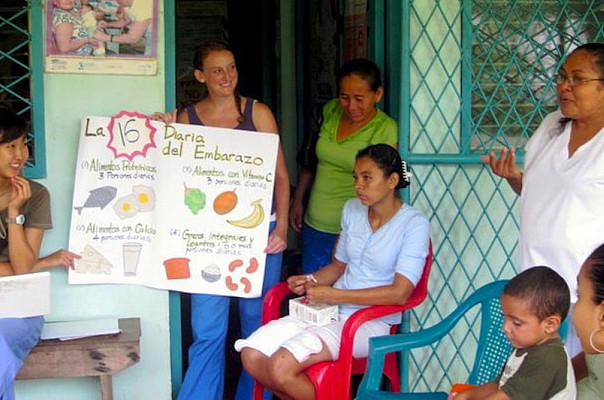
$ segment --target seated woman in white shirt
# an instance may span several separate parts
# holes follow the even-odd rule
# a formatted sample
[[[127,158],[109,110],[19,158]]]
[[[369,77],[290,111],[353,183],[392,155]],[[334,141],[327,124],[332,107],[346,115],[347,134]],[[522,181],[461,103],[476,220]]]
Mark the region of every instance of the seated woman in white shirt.
[[[288,278],[288,285],[294,293],[306,295],[311,302],[339,304],[339,320],[324,326],[313,326],[288,316],[264,325],[247,338],[238,340],[234,347],[240,351],[244,368],[267,388],[281,398],[312,399],[316,396],[314,386],[302,371],[309,366],[322,361],[337,359],[342,328],[347,318],[356,310],[372,305],[405,304],[421,276],[429,245],[429,221],[419,210],[401,201],[396,190],[408,186],[410,174],[395,148],[385,144],[370,145],[358,153],[353,173],[357,198],[348,201],[343,209],[342,230],[333,261],[311,275],[298,275]],[[396,314],[365,323],[357,332],[353,351],[354,357],[367,357],[368,338],[388,334],[391,325],[400,323],[401,315]]]

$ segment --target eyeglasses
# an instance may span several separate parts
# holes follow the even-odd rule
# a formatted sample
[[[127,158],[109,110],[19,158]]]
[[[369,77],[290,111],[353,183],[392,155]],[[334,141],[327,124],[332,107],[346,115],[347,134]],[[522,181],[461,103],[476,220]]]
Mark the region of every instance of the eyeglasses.
[[[572,86],[578,86],[593,81],[604,81],[604,78],[586,78],[574,76],[572,76],[574,75],[568,76],[564,74],[557,74],[555,77],[556,83],[559,85],[564,83],[567,82]]]

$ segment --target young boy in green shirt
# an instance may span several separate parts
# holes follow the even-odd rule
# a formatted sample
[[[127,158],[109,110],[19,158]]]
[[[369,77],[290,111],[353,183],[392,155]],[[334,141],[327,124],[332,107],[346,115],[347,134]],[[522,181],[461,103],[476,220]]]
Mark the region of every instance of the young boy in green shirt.
[[[501,297],[501,307],[505,318],[503,328],[514,349],[498,379],[451,396],[458,400],[486,399],[491,400],[503,400],[576,399],[576,389],[573,369],[568,355],[558,332],[559,326],[567,315],[570,303],[570,294],[568,286],[562,277],[548,267],[534,267],[524,271],[509,281],[505,287]]]

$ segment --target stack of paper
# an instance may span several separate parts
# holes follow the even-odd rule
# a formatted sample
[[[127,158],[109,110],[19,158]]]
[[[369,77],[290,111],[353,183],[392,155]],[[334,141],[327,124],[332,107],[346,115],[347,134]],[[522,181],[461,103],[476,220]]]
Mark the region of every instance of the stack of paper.
[[[50,272],[36,273],[3,277],[0,278],[0,318],[20,318],[43,315],[50,313]]]
[[[116,334],[120,332],[118,320],[117,318],[111,318],[109,319],[87,320],[52,322],[46,322],[43,327],[41,338],[42,340],[53,339],[68,340],[86,337],[110,334]]]

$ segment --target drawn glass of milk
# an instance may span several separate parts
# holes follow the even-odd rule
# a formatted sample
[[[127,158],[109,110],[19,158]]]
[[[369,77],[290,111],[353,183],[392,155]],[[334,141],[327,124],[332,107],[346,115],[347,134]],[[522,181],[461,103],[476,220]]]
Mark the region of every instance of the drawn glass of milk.
[[[124,276],[136,276],[139,259],[142,247],[142,243],[131,242],[127,242],[123,244],[123,256]]]

